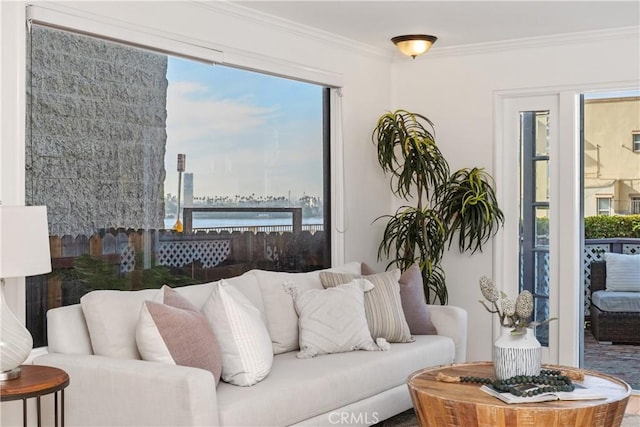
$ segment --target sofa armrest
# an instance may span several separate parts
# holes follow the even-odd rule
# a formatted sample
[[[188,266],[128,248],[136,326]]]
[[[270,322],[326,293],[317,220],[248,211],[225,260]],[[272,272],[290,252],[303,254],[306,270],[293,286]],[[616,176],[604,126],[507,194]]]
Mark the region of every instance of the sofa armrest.
[[[120,359],[91,355],[75,355],[52,353],[35,358],[34,364],[52,366],[65,370],[70,378],[70,383],[65,392],[65,421],[68,426],[214,426],[219,424],[218,417],[215,380],[211,373],[202,369],[136,360]]]
[[[439,335],[447,336],[453,339],[455,346],[455,363],[461,363],[466,362],[467,336],[467,311],[459,307],[448,305],[428,305],[432,321]]]

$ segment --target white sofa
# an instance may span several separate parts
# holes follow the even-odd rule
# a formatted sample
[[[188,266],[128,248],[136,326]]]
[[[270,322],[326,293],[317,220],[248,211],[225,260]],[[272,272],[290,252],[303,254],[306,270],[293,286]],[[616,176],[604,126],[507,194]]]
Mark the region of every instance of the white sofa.
[[[123,355],[112,357],[95,355],[83,308],[78,304],[48,311],[48,353],[35,359],[34,364],[54,366],[65,370],[71,376],[65,397],[67,426],[270,426],[303,425],[327,426],[336,424],[371,425],[413,407],[405,381],[410,373],[425,367],[465,362],[467,322],[466,311],[454,306],[429,306],[430,316],[439,334],[415,336],[415,342],[391,344],[389,351],[356,351],[323,355],[308,359],[296,358],[296,350],[274,355],[272,368],[267,377],[253,386],[241,387],[222,382],[216,386],[212,372],[197,368],[146,361]],[[306,288],[322,288],[318,273],[277,273],[254,270],[227,281],[239,290],[260,310],[267,326],[269,310],[273,310],[274,296],[264,297],[264,288],[284,279],[297,283],[303,281]],[[130,292],[102,291],[105,301],[117,302],[118,309],[112,309],[105,324],[111,329],[113,339],[131,342],[131,332],[143,301],[151,299],[157,289]],[[196,307],[202,307],[215,283],[175,288]],[[360,274],[360,263],[351,263],[333,270]],[[280,310],[285,313],[294,307],[286,305]]]

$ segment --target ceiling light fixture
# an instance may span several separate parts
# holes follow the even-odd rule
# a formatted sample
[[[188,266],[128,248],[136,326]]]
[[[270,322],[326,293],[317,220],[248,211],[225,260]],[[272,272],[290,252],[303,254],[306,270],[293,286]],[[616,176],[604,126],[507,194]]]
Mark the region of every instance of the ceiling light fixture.
[[[436,41],[437,37],[430,35],[404,35],[393,37],[391,40],[403,54],[410,56],[415,59],[415,57],[424,53],[427,52]]]

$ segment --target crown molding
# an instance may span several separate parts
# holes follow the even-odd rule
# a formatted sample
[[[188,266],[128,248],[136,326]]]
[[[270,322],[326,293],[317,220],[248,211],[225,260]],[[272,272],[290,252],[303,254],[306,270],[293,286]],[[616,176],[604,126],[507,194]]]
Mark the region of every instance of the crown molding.
[[[634,38],[636,40],[640,38],[640,27],[619,27],[621,28],[592,31],[525,38],[515,39],[493,42],[489,42],[456,46],[448,47],[434,47],[423,57],[428,58],[433,58],[451,56],[460,56],[476,54],[492,53],[504,51],[517,50],[525,48],[530,48],[555,46],[579,43],[590,43],[604,40],[613,39]]]
[[[388,50],[382,49],[319,29],[252,9],[247,7],[225,1],[188,0],[190,4],[230,16],[239,18],[257,23],[274,27],[297,36],[301,36],[317,40],[321,42],[334,44],[349,51],[356,50],[365,54],[381,58],[391,58]]]

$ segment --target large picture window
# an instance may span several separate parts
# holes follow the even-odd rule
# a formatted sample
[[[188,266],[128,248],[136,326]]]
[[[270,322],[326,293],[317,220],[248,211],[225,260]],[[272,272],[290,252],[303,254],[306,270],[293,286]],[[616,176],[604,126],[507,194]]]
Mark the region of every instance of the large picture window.
[[[56,29],[32,25],[27,44],[26,202],[48,207],[53,273],[27,280],[27,322],[36,346],[46,344],[45,312],[48,308],[77,303],[82,295],[94,289],[137,289],[204,282],[237,275],[254,268],[283,271],[309,271],[329,265],[328,120],[328,89],[318,85],[168,55]]]

